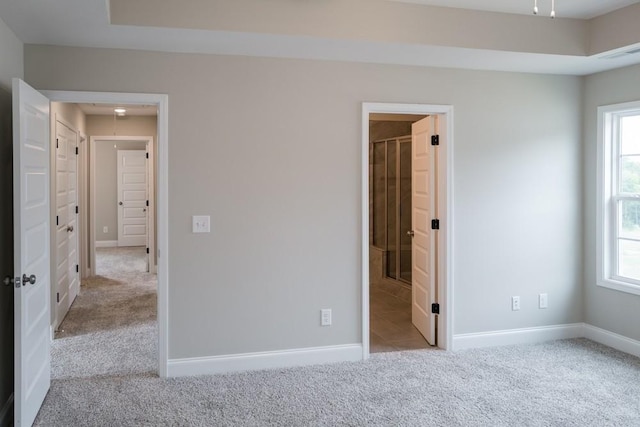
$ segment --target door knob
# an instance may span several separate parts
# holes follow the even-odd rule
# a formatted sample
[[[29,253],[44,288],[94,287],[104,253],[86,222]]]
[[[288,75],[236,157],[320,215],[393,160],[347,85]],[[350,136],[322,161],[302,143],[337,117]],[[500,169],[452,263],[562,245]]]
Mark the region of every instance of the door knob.
[[[13,277],[9,276],[6,276],[3,280],[3,284],[7,286],[11,286],[13,283],[14,282]]]
[[[414,233],[415,234],[413,230],[408,230],[406,234],[411,237],[414,237]]]
[[[121,201],[120,200],[119,205],[123,205],[123,202]]]
[[[22,280],[22,284],[24,287],[27,283],[34,284],[36,283],[36,276],[32,274],[33,275],[28,276],[25,274],[23,274]]]
[[[143,212],[146,212],[148,210],[145,208],[143,208]]]
[[[74,228],[73,226],[68,226],[67,228],[67,232],[73,232]]]

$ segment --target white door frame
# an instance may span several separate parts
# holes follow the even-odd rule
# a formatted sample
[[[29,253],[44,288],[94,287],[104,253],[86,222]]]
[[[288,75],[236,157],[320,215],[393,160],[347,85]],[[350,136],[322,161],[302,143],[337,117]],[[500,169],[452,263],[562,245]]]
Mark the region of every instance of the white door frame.
[[[149,254],[152,255],[156,246],[155,237],[154,211],[155,207],[155,191],[156,183],[153,179],[153,165],[155,161],[153,148],[154,140],[153,136],[90,136],[90,196],[89,200],[91,212],[89,221],[91,230],[89,240],[89,257],[92,268],[91,275],[96,275],[95,267],[96,263],[96,231],[95,215],[96,209],[95,205],[96,201],[96,144],[118,141],[134,141],[145,142],[149,148],[149,160],[147,164],[147,179],[152,185],[154,191],[150,191],[147,195],[149,201],[147,226]],[[156,272],[156,267],[154,257],[149,256],[149,270],[152,274]]]
[[[412,114],[424,115],[437,114],[443,116],[445,126],[441,124],[439,130],[443,143],[439,146],[438,167],[438,202],[440,225],[438,244],[438,269],[439,273],[437,286],[438,302],[440,306],[437,335],[438,347],[446,350],[453,349],[453,231],[453,106],[446,105],[380,103],[364,102],[362,106],[361,197],[361,221],[362,225],[361,236],[362,313],[362,337],[363,359],[369,358],[369,331],[370,327],[369,300],[369,146],[369,118],[371,113]]]
[[[168,355],[168,300],[169,270],[168,259],[169,255],[168,244],[168,155],[169,145],[168,122],[168,95],[158,94],[124,93],[90,92],[62,91],[40,91],[53,102],[78,103],[130,104],[139,105],[156,105],[158,109],[157,134],[157,189],[158,193],[157,206],[157,227],[158,291],[157,319],[158,323],[158,369],[160,377],[167,377]]]

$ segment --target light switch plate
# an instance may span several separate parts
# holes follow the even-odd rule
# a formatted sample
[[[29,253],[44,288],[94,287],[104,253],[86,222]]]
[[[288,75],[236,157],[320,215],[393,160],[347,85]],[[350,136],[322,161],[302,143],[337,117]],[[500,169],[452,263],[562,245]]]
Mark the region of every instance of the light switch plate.
[[[200,216],[192,216],[192,233],[210,233],[210,216],[204,216],[198,215]]]

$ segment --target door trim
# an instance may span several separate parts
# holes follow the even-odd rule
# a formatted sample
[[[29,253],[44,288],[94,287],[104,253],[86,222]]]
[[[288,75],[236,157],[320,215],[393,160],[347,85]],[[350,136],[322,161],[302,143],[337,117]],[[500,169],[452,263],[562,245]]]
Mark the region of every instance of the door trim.
[[[361,308],[362,326],[363,359],[369,358],[369,325],[370,319],[369,306],[369,117],[371,113],[412,114],[424,115],[435,114],[441,115],[444,122],[440,123],[439,132],[444,143],[439,146],[438,169],[438,202],[440,225],[438,244],[438,261],[439,274],[437,286],[438,302],[440,306],[437,335],[438,347],[447,350],[452,349],[453,337],[453,243],[454,219],[453,174],[453,141],[453,105],[378,103],[364,102],[362,107],[361,182],[361,256],[362,300]]]
[[[125,93],[105,92],[51,91],[40,91],[53,102],[80,103],[92,103],[154,105],[158,106],[157,127],[157,165],[156,172],[157,198],[156,202],[157,214],[157,227],[158,295],[157,317],[158,323],[158,368],[159,376],[165,378],[167,374],[168,358],[168,299],[169,274],[168,219],[168,159],[169,144],[168,121],[168,95],[160,94]]]

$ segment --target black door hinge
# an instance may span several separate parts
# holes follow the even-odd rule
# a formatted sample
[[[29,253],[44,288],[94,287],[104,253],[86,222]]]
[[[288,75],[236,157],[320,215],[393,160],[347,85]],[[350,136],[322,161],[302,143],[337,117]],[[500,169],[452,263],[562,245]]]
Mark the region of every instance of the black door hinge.
[[[149,207],[149,200],[146,200],[146,206]]]
[[[75,213],[78,214],[79,212],[79,207],[77,206],[75,206]]]
[[[146,248],[146,253],[149,254],[150,252],[149,248]]]
[[[440,314],[440,310],[439,303],[433,303],[432,306],[431,310],[432,314]]]
[[[56,293],[57,304],[58,303],[60,302],[60,297],[59,293]]]
[[[75,154],[78,155],[79,153],[79,148],[77,147],[75,147]]]
[[[59,141],[56,137],[56,148],[59,148]]]
[[[59,216],[56,216],[56,225],[59,225]]]
[[[76,264],[76,273],[79,273],[79,266],[80,265]]]
[[[432,135],[431,138],[431,144],[432,146],[436,146],[440,145],[439,139],[439,135]]]
[[[431,229],[434,230],[439,230],[440,226],[439,219],[433,219],[431,223]]]
[[[146,155],[146,159],[149,159],[149,154],[147,151]]]

